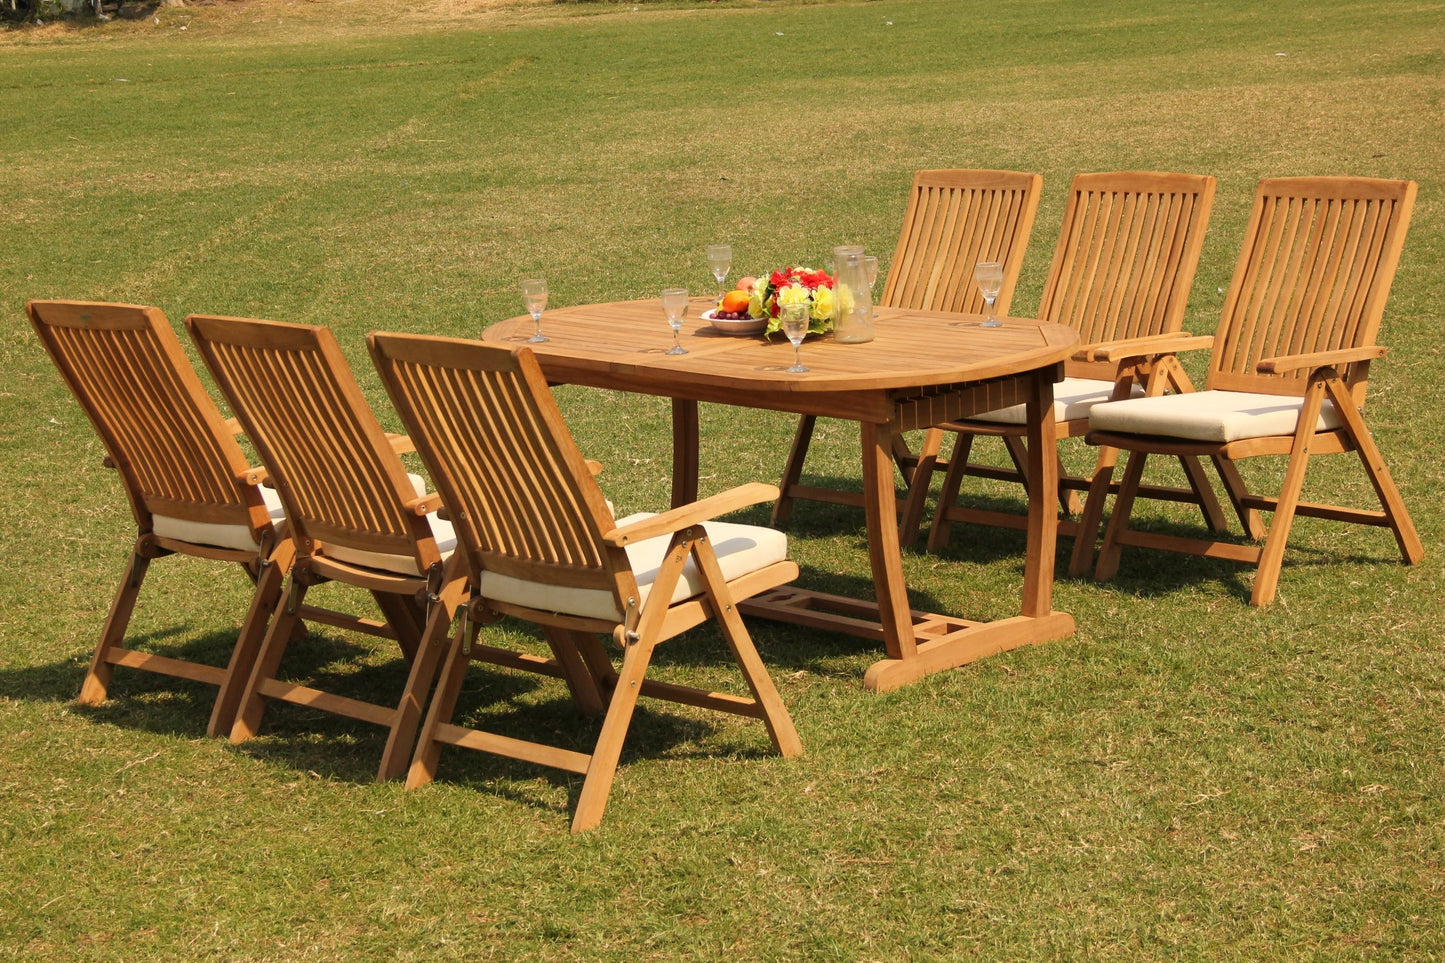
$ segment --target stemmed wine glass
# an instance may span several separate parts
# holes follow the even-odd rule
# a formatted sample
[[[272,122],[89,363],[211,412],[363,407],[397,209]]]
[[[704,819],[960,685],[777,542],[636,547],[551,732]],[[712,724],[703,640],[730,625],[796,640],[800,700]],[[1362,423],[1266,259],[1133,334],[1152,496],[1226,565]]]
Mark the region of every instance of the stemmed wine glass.
[[[793,365],[784,370],[790,373],[805,373],[810,370],[800,362],[800,346],[808,331],[809,321],[809,307],[807,302],[782,305],[780,309],[780,316],[784,333],[793,345],[795,354]]]
[[[548,289],[546,280],[538,278],[523,280],[520,285],[521,293],[526,308],[533,318],[535,329],[533,336],[527,339],[527,343],[540,343],[549,341],[541,332],[541,318],[548,301]]]
[[[979,326],[987,328],[1001,327],[1002,323],[995,316],[994,305],[1003,284],[1003,266],[1001,262],[991,261],[977,262],[975,270],[975,280],[987,306],[987,317]]]
[[[717,302],[720,306],[725,292],[724,284],[731,267],[732,259],[732,253],[730,244],[707,245],[706,251],[708,265],[718,284],[718,294]]]
[[[864,257],[864,264],[866,275],[866,280],[871,292],[875,284],[877,279],[879,263],[877,257],[869,255]]]
[[[668,355],[679,355],[689,353],[679,344],[679,335],[682,323],[689,305],[689,296],[686,288],[664,288],[661,293],[661,303],[668,322],[673,332],[674,345],[664,353]]]

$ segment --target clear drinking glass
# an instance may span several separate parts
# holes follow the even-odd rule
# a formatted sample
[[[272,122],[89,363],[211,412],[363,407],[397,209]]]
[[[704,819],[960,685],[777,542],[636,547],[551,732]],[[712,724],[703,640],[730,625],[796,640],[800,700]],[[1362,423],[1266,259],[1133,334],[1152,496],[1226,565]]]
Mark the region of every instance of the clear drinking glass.
[[[977,263],[975,270],[975,280],[987,306],[987,315],[985,321],[981,322],[981,327],[994,328],[1002,326],[995,315],[994,304],[1001,290],[1003,279],[1003,266],[1001,262],[987,261]]]
[[[719,306],[725,293],[725,280],[730,270],[732,261],[732,252],[730,244],[716,244],[707,246],[706,250],[708,266],[718,284],[717,302]]]
[[[867,283],[871,291],[876,283],[879,265],[877,256],[864,256],[864,264]]]
[[[661,291],[661,302],[665,315],[673,333],[674,346],[664,353],[671,355],[679,355],[689,353],[678,343],[681,326],[689,305],[689,297],[687,288],[666,288]]]
[[[546,279],[524,279],[520,285],[521,294],[526,308],[533,318],[535,329],[533,336],[527,339],[527,343],[539,343],[549,341],[541,332],[541,318],[548,301],[548,289]]]
[[[790,373],[804,373],[810,370],[800,362],[800,346],[808,331],[809,323],[809,306],[805,303],[783,305],[780,312],[783,330],[794,348],[795,357],[793,365],[784,370]]]

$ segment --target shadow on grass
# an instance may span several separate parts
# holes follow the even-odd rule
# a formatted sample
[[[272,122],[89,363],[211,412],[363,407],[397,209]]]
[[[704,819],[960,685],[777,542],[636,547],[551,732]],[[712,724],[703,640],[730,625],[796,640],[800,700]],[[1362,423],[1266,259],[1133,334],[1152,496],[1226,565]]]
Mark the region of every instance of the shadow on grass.
[[[76,699],[89,666],[90,657],[88,653],[53,662],[0,670],[0,697],[34,701],[69,702]],[[166,643],[172,639],[191,634],[192,626],[180,625],[126,638],[126,647],[189,661],[225,667],[237,637],[236,632],[221,632],[192,637],[182,643]],[[202,726],[210,710],[212,688],[202,684],[118,666],[111,685],[109,703],[122,704],[133,697],[160,701],[163,694],[170,693],[177,702],[202,704]],[[104,707],[77,706],[78,710],[88,713],[99,713]]]

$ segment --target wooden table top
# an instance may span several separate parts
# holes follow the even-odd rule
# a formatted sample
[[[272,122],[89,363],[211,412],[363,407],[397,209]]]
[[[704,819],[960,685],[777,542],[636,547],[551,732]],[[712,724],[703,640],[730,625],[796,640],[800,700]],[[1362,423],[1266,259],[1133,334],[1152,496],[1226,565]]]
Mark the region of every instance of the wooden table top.
[[[793,361],[792,345],[780,335],[767,342],[761,335],[731,336],[722,334],[698,316],[712,305],[712,298],[694,299],[679,340],[688,354],[666,355],[673,340],[658,299],[565,307],[545,312],[541,331],[551,340],[532,346],[548,374],[570,383],[666,393],[691,390],[704,398],[719,391],[755,396],[815,392],[872,391],[974,382],[1040,368],[1066,359],[1079,343],[1078,333],[1069,327],[1008,317],[1001,328],[981,328],[978,316],[879,307],[876,311],[876,340],[860,345],[836,344],[831,335],[810,338],[802,344],[802,361],[811,371],[796,375],[784,371]],[[488,326],[482,339],[517,343],[532,335],[533,321],[527,314]]]

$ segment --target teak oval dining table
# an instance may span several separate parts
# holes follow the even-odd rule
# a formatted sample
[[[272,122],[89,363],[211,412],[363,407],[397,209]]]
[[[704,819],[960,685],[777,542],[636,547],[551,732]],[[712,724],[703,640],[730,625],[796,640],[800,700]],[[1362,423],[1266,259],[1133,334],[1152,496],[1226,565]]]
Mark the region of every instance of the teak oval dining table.
[[[1001,328],[981,328],[979,316],[878,307],[875,338],[861,345],[837,344],[830,335],[805,341],[801,354],[808,373],[787,373],[794,351],[786,339],[726,336],[698,317],[712,299],[694,300],[681,339],[687,354],[667,355],[673,339],[657,299],[564,307],[546,312],[541,325],[546,342],[529,344],[549,381],[664,396],[673,399],[674,505],[697,497],[699,446],[698,401],[846,419],[860,423],[866,524],[876,603],[787,586],[744,603],[743,610],[759,616],[881,640],[888,655],[865,673],[864,686],[879,691],[900,687],[935,672],[1022,645],[1066,637],[1075,631],[1072,617],[1051,608],[1057,517],[1052,500],[1058,473],[1053,426],[1053,384],[1062,378],[1062,363],[1078,345],[1078,334],[1067,326],[1006,318]],[[1024,585],[1019,616],[986,622],[910,610],[898,538],[892,454],[894,434],[1017,404],[1027,405],[1029,496]],[[487,327],[484,341],[521,343],[533,334],[533,318],[525,315]]]

